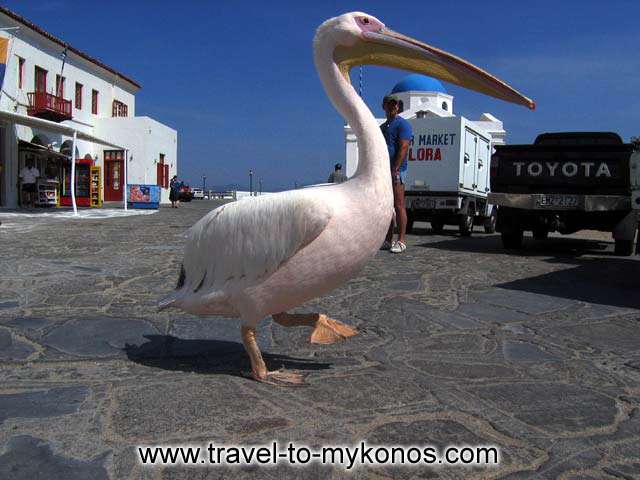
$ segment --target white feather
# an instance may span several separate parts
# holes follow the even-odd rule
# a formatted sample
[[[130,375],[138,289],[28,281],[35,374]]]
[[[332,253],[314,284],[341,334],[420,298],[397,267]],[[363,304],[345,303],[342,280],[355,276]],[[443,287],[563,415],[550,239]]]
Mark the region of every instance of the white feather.
[[[203,290],[201,294],[227,290],[232,284],[235,289],[244,289],[264,280],[276,271],[278,267],[311,242],[323,231],[333,214],[332,207],[313,200],[306,190],[263,196],[224,205],[212,211],[193,226],[188,233],[183,264],[185,272],[185,293]]]

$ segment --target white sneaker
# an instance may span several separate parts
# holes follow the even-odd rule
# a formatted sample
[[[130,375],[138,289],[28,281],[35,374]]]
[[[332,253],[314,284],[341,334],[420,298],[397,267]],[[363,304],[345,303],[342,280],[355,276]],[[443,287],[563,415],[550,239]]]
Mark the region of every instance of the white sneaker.
[[[407,245],[402,242],[398,241],[395,241],[390,250],[391,253],[401,253],[405,252],[407,247],[405,246]]]
[[[392,246],[393,245],[389,242],[385,240],[380,248],[380,250],[391,250]]]

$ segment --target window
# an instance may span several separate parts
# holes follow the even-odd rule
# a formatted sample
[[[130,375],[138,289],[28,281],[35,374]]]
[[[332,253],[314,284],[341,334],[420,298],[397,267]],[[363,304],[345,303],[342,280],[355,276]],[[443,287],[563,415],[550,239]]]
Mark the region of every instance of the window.
[[[35,68],[35,92],[46,92],[47,75],[47,71],[37,66]]]
[[[447,102],[443,102],[442,105],[442,109],[446,111],[448,110],[448,106]]]
[[[56,75],[56,91],[55,95],[59,97],[64,98],[65,88],[65,77],[59,76],[61,75]]]
[[[120,101],[115,100],[113,101],[112,112],[112,117],[127,117],[128,115],[128,106]]]
[[[25,59],[18,57],[18,89],[22,89],[24,85],[24,73]]]
[[[83,85],[79,83],[76,82],[75,87],[75,108],[78,109],[82,109],[82,95]]]
[[[92,114],[98,115],[98,100],[99,92],[96,90],[92,90]]]

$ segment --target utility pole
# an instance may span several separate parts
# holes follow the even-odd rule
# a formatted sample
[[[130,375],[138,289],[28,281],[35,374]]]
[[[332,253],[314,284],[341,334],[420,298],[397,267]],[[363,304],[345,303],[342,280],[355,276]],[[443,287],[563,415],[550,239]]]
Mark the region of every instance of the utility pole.
[[[259,193],[261,196],[262,190],[262,181],[260,178],[259,183]]]
[[[61,97],[63,96],[63,73],[65,65],[68,52],[68,46],[65,42],[64,50],[61,54],[62,62],[60,74],[60,79],[59,84],[56,85],[56,96]]]
[[[251,170],[249,170],[249,181],[250,185],[249,186],[250,192],[250,196],[253,196],[253,171]]]
[[[202,177],[203,184],[202,188],[203,194],[204,196],[206,181],[206,177],[204,174]]]

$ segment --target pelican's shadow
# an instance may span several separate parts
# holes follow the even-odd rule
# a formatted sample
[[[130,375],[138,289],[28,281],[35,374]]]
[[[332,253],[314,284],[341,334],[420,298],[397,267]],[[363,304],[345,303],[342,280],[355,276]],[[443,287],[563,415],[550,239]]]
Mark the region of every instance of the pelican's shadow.
[[[194,340],[182,339],[169,335],[144,335],[148,342],[140,345],[126,345],[123,349],[130,360],[141,365],[173,371],[179,371],[203,374],[223,374],[233,376],[245,377],[251,370],[250,362],[243,345],[237,342],[222,340]],[[263,358],[269,370],[275,370],[282,368],[289,370],[312,371],[331,369],[331,364],[303,358],[296,358],[284,355],[262,352]]]

